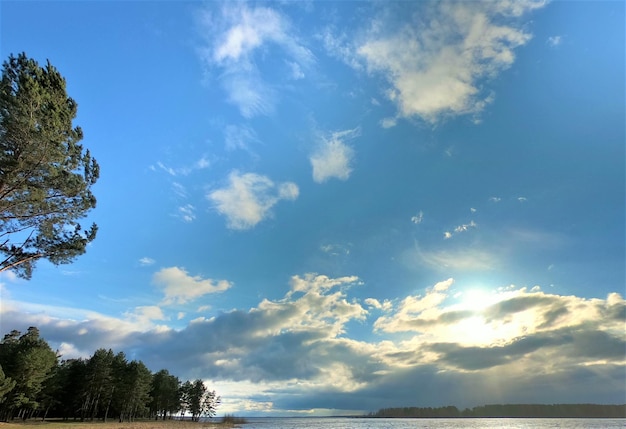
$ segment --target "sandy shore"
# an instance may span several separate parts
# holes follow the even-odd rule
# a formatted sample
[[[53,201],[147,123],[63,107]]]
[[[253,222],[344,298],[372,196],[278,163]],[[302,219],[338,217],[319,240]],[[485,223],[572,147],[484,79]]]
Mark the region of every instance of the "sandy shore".
[[[29,420],[25,422],[18,422],[18,421],[6,423],[0,422],[0,429],[219,429],[237,427],[230,424],[222,424],[218,422],[222,419],[216,419],[216,422],[196,422],[172,420],[160,421],[125,422],[121,423],[113,420],[106,423],[100,422],[61,421],[55,420],[46,421],[36,420]]]

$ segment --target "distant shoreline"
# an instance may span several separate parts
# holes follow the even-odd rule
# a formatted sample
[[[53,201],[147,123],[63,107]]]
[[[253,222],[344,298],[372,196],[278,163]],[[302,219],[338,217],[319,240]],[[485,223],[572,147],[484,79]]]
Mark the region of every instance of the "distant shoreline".
[[[365,417],[371,418],[626,418],[626,404],[613,405],[601,404],[490,404],[461,410],[454,406],[438,407],[402,407],[381,409]]]

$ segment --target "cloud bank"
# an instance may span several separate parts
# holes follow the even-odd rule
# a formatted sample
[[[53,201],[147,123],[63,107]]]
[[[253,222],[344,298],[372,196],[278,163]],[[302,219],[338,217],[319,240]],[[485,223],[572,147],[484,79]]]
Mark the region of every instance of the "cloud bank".
[[[364,283],[354,275],[335,278],[313,273],[292,276],[283,299],[262,299],[253,309],[237,309],[197,318],[178,331],[156,324],[166,316],[157,306],[140,306],[120,319],[91,312],[74,312],[74,319],[53,308],[30,310],[24,304],[10,301],[2,307],[2,320],[9,326],[40,326],[43,337],[70,353],[90,353],[103,344],[121,350],[129,350],[155,370],[164,367],[183,378],[202,377],[212,383],[227,401],[223,412],[254,413],[318,409],[371,411],[387,406],[397,406],[408,400],[431,407],[452,404],[463,407],[492,402],[618,402],[623,399],[626,335],[626,300],[615,292],[602,299],[560,295],[511,286],[488,292],[479,300],[456,289],[454,279],[443,280],[418,293],[394,300],[356,299],[354,288],[362,288]],[[154,275],[163,285],[181,284],[165,293],[173,300],[192,300],[196,295],[229,289],[226,284],[190,276],[181,269],[169,268]],[[355,333],[371,325],[372,340],[359,339]]]

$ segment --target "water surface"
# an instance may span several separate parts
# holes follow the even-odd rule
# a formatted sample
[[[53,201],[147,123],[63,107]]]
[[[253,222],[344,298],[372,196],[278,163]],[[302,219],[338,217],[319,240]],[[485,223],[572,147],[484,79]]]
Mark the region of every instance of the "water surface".
[[[395,418],[391,419],[355,418],[248,418],[246,424],[241,425],[241,429],[377,429],[458,429],[462,428],[477,429],[541,429],[556,428],[579,429],[626,429],[626,419],[554,419],[484,418],[449,419],[433,419]]]

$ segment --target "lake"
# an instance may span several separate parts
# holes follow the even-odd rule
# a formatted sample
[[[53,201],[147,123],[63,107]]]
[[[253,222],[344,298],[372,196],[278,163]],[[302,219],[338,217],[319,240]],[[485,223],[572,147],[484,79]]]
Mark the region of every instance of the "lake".
[[[247,423],[241,425],[241,429],[377,429],[457,429],[461,428],[480,429],[541,429],[556,428],[579,429],[622,429],[626,427],[626,419],[525,419],[513,418],[509,419],[497,418],[438,419],[407,419],[337,418],[247,418]]]

